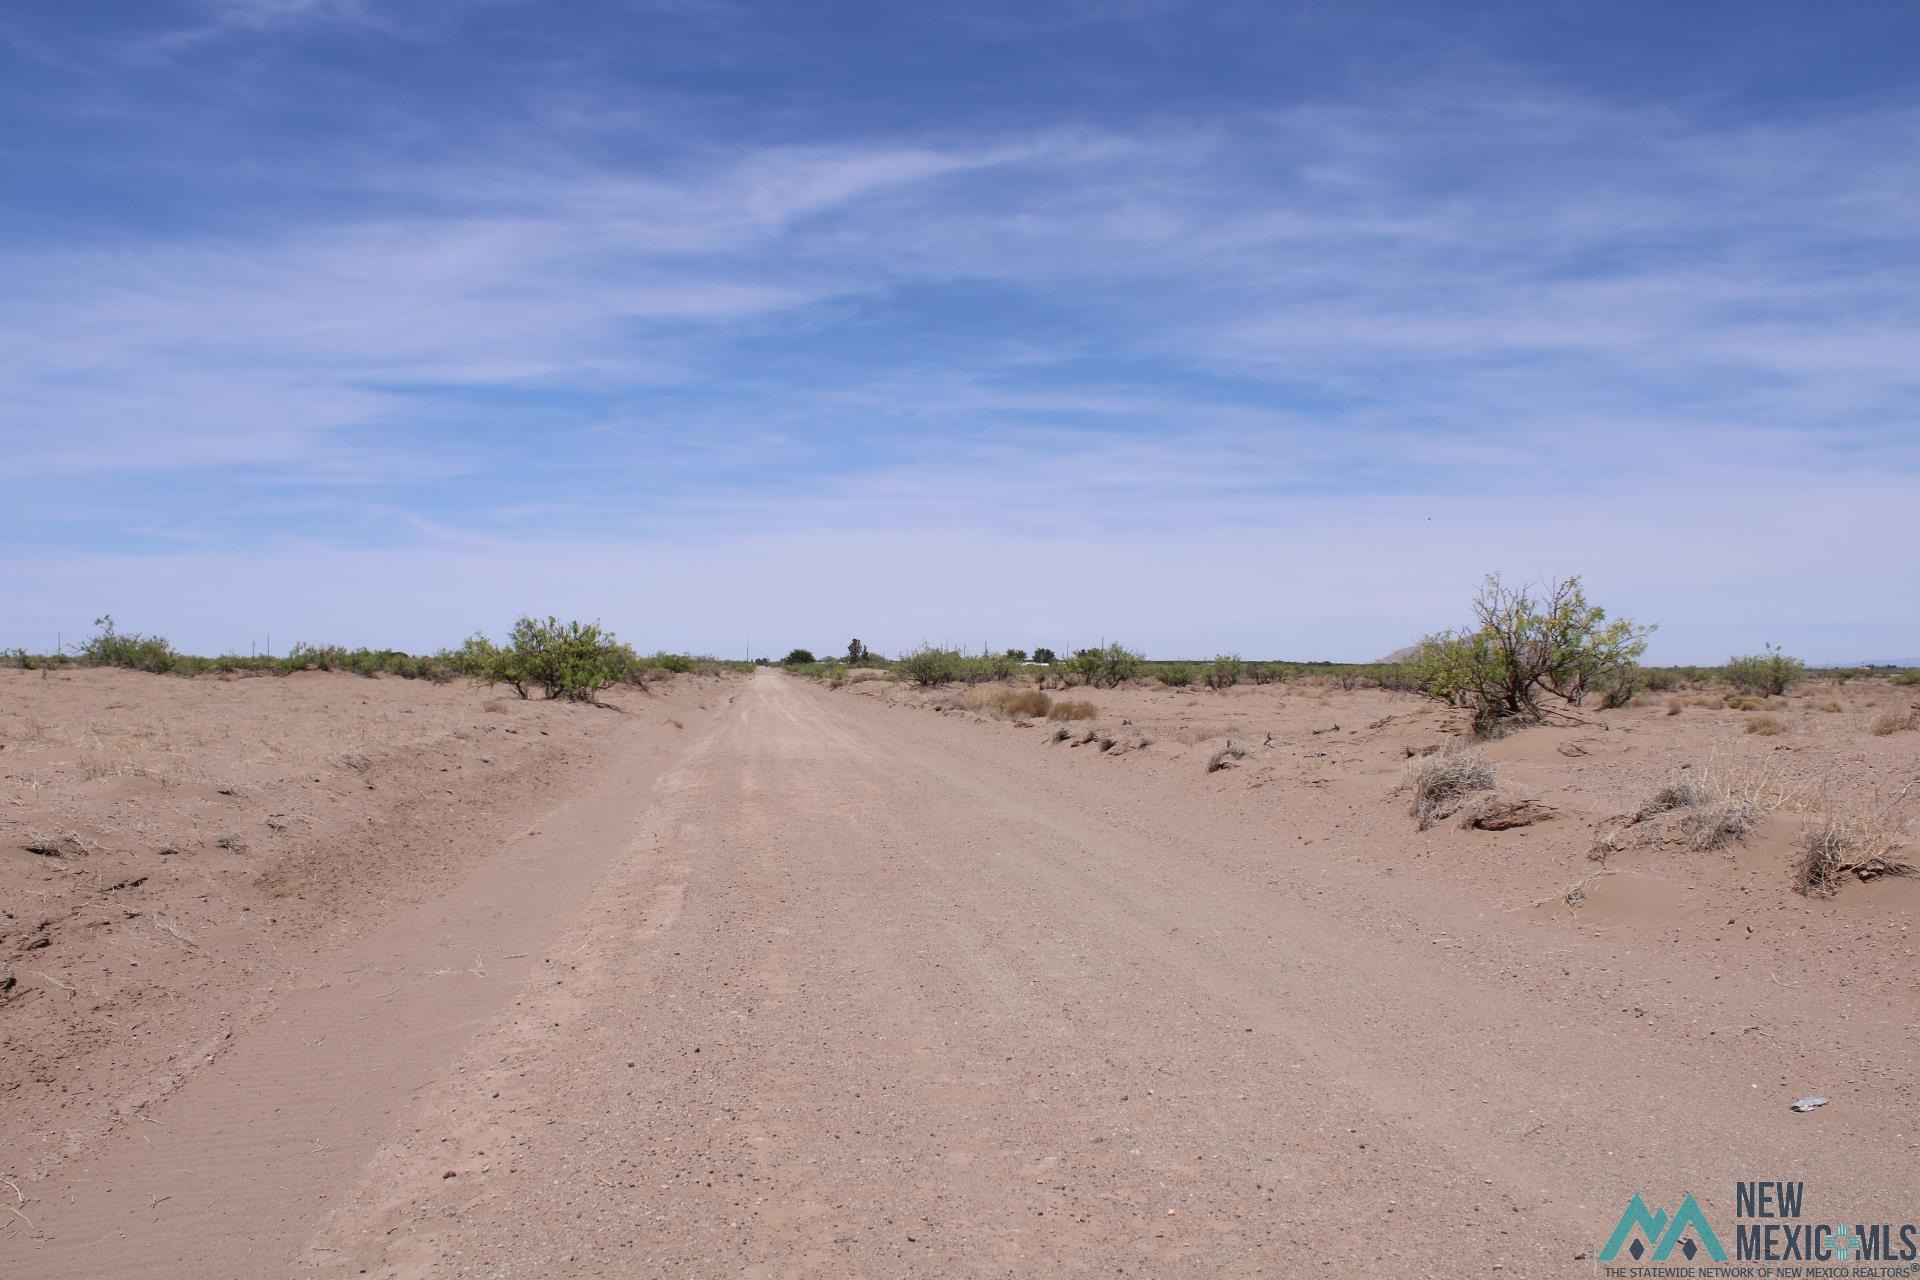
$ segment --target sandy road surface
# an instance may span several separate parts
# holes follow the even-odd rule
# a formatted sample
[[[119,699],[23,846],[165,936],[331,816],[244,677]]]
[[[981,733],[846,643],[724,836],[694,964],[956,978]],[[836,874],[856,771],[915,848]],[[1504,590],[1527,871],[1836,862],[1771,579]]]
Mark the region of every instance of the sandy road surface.
[[[417,1054],[404,1108],[363,1119],[352,1164],[276,1197],[257,1188],[308,1157],[291,1142],[242,1143],[192,1176],[255,1191],[253,1212],[284,1224],[244,1259],[164,1203],[141,1208],[154,1183],[94,1193],[89,1213],[65,1212],[59,1247],[0,1255],[30,1275],[761,1276],[1393,1275],[1592,1274],[1592,1254],[1634,1190],[1672,1204],[1689,1188],[1717,1203],[1739,1177],[1802,1178],[1837,1217],[1906,1220],[1915,1206],[1915,1110],[1895,1091],[1835,1122],[1783,1113],[1773,1094],[1785,1069],[1763,1037],[1708,1049],[1651,1025],[1634,1030],[1450,958],[1391,911],[1331,910],[1272,863],[1216,857],[1220,842],[1247,838],[1114,787],[1088,791],[1029,757],[927,717],[853,700],[763,672],[629,815],[602,815],[618,850],[586,907],[535,944],[511,1003],[490,1019],[441,1028]],[[256,1076],[268,1104],[304,1105],[301,1075]]]

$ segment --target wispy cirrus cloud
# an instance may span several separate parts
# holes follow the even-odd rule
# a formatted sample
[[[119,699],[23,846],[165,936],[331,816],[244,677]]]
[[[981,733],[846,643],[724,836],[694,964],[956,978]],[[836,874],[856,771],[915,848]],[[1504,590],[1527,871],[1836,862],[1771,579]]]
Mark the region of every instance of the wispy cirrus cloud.
[[[1864,596],[1888,572],[1879,517],[1835,498],[1850,486],[1880,502],[1919,471],[1920,189],[1912,169],[1886,163],[1920,120],[1911,97],[1848,100],[1788,119],[1737,111],[1709,98],[1647,102],[1572,87],[1509,60],[1230,108],[1208,94],[1098,119],[1037,103],[1027,119],[913,121],[820,106],[842,87],[817,80],[754,96],[718,79],[622,94],[594,50],[528,39],[542,60],[503,109],[379,85],[338,109],[360,125],[275,155],[250,131],[232,165],[195,151],[203,188],[100,234],[19,239],[0,251],[0,429],[35,537],[93,554],[188,540],[204,556],[254,556],[264,510],[282,537],[312,540],[351,523],[354,541],[412,555],[539,534],[634,557],[645,547],[791,548],[808,539],[889,541],[937,522],[950,541],[1026,538],[1022,561],[1056,573],[1083,570],[1088,537],[1132,542],[1139,527],[1199,558],[1217,544],[1245,567],[1304,552],[1317,522],[1372,558],[1364,568],[1413,600],[1390,540],[1357,534],[1351,512],[1417,540],[1435,509],[1452,513],[1456,592],[1482,569],[1542,561],[1535,548],[1655,575],[1686,518],[1712,519],[1723,551],[1792,534]],[[427,41],[435,55],[501,60],[444,9],[401,31],[390,5],[236,1],[186,10],[171,57],[219,70],[230,47],[287,53],[319,25]],[[1253,649],[1274,615],[1219,606],[1210,643]],[[299,106],[255,76],[234,88],[288,131],[309,127]],[[1569,536],[1517,533],[1510,512],[1569,522]],[[1731,607],[1747,578],[1729,569],[1699,599]]]

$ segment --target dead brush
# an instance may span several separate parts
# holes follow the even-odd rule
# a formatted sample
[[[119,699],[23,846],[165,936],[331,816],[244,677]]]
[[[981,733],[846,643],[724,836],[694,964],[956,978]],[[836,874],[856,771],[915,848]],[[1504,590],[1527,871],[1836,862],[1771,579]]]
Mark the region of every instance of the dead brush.
[[[1062,722],[1091,719],[1097,716],[1098,710],[1094,704],[1084,699],[1060,699],[1052,703],[1046,714],[1048,718]]]
[[[1905,710],[1893,709],[1883,711],[1874,717],[1869,726],[1869,733],[1875,736],[1890,736],[1897,733],[1914,729],[1920,725],[1920,710],[1910,709]]]
[[[1015,718],[1037,718],[1047,716],[1053,707],[1053,700],[1045,693],[1037,689],[1021,689],[989,688],[970,692],[967,699],[979,709]]]
[[[1469,800],[1480,793],[1493,791],[1498,783],[1494,770],[1481,756],[1470,750],[1454,749],[1417,758],[1406,786],[1412,791],[1411,814],[1417,818],[1420,830],[1425,830],[1455,813]]]
[[[1913,777],[1890,798],[1858,816],[1843,813],[1829,802],[1820,821],[1807,827],[1796,842],[1797,856],[1792,869],[1792,887],[1807,897],[1832,898],[1849,876],[1864,882],[1883,877],[1920,877],[1920,867],[1892,856],[1910,843],[1910,823],[1904,807],[1907,797],[1920,782],[1920,775]]]
[[[1207,772],[1212,773],[1228,767],[1231,763],[1245,758],[1249,753],[1249,748],[1237,739],[1230,739],[1212,754],[1207,765]]]
[[[1711,764],[1703,770],[1681,769],[1673,771],[1655,792],[1626,820],[1629,827],[1673,812],[1680,815],[1674,829],[1688,847],[1696,851],[1714,851],[1736,842],[1744,842],[1765,811],[1786,807],[1787,793],[1771,783],[1769,772],[1742,768],[1717,771]],[[1624,848],[1619,833],[1610,841],[1603,841],[1608,853]]]
[[[1830,816],[1824,823],[1807,829],[1796,842],[1797,857],[1792,870],[1792,888],[1804,896],[1825,899],[1835,897],[1848,875],[1864,882],[1885,876],[1908,877],[1920,875],[1920,867],[1890,856],[1906,842],[1903,834],[1861,823],[1850,823]]]
[[[1675,810],[1702,806],[1716,799],[1716,792],[1701,774],[1687,770],[1676,770],[1633,815],[1636,822]]]
[[[1732,843],[1743,843],[1751,833],[1762,812],[1759,806],[1742,799],[1735,798],[1715,802],[1687,810],[1680,827],[1690,849],[1702,852],[1720,850]]]
[[[1744,730],[1747,734],[1763,736],[1777,736],[1787,731],[1785,723],[1772,714],[1759,714],[1747,721]]]

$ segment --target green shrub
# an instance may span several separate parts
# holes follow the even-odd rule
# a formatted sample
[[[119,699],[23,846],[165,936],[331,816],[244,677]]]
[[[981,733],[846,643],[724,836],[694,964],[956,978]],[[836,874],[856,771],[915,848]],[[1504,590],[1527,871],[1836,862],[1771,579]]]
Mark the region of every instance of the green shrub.
[[[1143,660],[1142,655],[1126,648],[1117,641],[1102,648],[1077,650],[1068,665],[1071,670],[1084,678],[1088,684],[1101,687],[1114,687],[1126,680],[1137,677],[1140,673]]]
[[[781,661],[782,666],[798,666],[816,663],[816,659],[810,650],[802,648],[794,648]]]
[[[172,671],[178,665],[179,657],[163,637],[119,632],[111,614],[96,619],[95,624],[102,630],[82,644],[80,660],[88,665],[118,667],[160,674]]]
[[[1784,655],[1778,647],[1768,643],[1761,654],[1738,656],[1729,659],[1722,670],[1723,678],[1741,692],[1765,696],[1779,696],[1804,676],[1805,664],[1800,659]]]
[[[1011,679],[1019,670],[1019,663],[1004,654],[988,654],[976,659],[963,659],[962,674],[968,683],[979,683],[987,681],[998,681]]]
[[[495,646],[481,634],[468,639],[456,659],[467,673],[488,684],[505,683],[526,699],[532,686],[541,688],[547,698],[592,702],[599,691],[623,680],[637,680],[641,663],[634,651],[598,625],[573,621],[563,624],[552,616],[543,621],[523,616],[515,622],[505,646]]]
[[[945,649],[925,644],[896,660],[895,668],[908,679],[922,686],[938,685],[961,678],[965,672],[967,662],[957,650]]]
[[[1920,670],[1905,670],[1893,676],[1892,680],[1896,685],[1909,686],[1920,685]]]
[[[1607,622],[1605,611],[1588,603],[1579,577],[1547,583],[1536,597],[1532,588],[1507,588],[1497,574],[1488,576],[1474,602],[1476,626],[1426,637],[1407,669],[1414,688],[1432,698],[1470,709],[1476,731],[1487,733],[1503,722],[1538,722],[1546,712],[1542,700],[1550,695],[1577,707],[1591,689],[1628,680],[1652,629],[1623,619]]]
[[[1217,655],[1205,670],[1203,676],[1204,681],[1208,687],[1218,690],[1232,687],[1238,684],[1245,674],[1246,665],[1237,654]]]
[[[1193,664],[1181,662],[1154,663],[1149,672],[1168,687],[1183,688],[1192,685],[1197,677],[1196,669]]]

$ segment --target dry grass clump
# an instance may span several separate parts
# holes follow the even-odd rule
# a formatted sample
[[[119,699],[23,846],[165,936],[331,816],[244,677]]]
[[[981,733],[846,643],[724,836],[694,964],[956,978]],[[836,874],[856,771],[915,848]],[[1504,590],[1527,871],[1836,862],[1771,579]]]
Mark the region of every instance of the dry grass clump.
[[[1670,698],[1666,704],[1666,715],[1671,716],[1677,716],[1681,714],[1683,709],[1683,704],[1681,700],[1677,698]]]
[[[1900,732],[1915,729],[1920,721],[1920,713],[1912,709],[1901,710],[1894,709],[1883,711],[1874,717],[1869,726],[1869,732],[1875,736],[1888,736]]]
[[[1061,699],[1054,702],[1046,714],[1049,718],[1060,721],[1092,719],[1099,713],[1097,707],[1089,701],[1082,699]]]
[[[1837,893],[1847,875],[1866,882],[1883,876],[1920,876],[1920,868],[1890,855],[1905,843],[1904,833],[1882,825],[1846,822],[1830,815],[1823,824],[1806,829],[1795,844],[1798,855],[1791,876],[1794,890],[1808,897],[1831,898]]]
[[[854,684],[877,680],[886,680],[890,678],[888,671],[872,668],[852,668],[846,674],[844,678],[846,684]]]
[[[1724,704],[1726,708],[1739,711],[1754,711],[1763,710],[1767,705],[1766,699],[1762,697],[1749,697],[1741,695],[1737,695],[1726,699]]]
[[[1122,755],[1151,746],[1154,740],[1151,735],[1137,729],[1128,728],[1097,731],[1093,738],[1103,752],[1113,755]]]
[[[1212,754],[1207,765],[1207,772],[1211,773],[1229,767],[1231,763],[1245,758],[1250,750],[1244,743],[1234,739],[1230,739]]]
[[[1745,733],[1763,736],[1778,736],[1786,731],[1786,724],[1774,715],[1762,714],[1754,717],[1745,724]]]
[[[1745,799],[1731,798],[1687,810],[1680,827],[1691,849],[1702,852],[1722,849],[1732,843],[1745,841],[1763,812],[1759,806]]]
[[[1734,842],[1743,842],[1767,808],[1780,807],[1761,802],[1765,786],[1743,777],[1706,770],[1676,769],[1631,817],[1629,825],[1641,823],[1668,813],[1680,814],[1676,829],[1690,849],[1701,851],[1719,850]]]
[[[1701,774],[1688,770],[1672,772],[1658,790],[1641,805],[1634,818],[1637,822],[1672,810],[1699,807],[1714,801],[1717,797],[1712,787]]]
[[[1835,700],[1830,700],[1820,704],[1818,708],[1822,713],[1841,713],[1844,709],[1842,704]]]
[[[1494,791],[1497,781],[1492,767],[1473,751],[1455,749],[1419,758],[1410,781],[1413,797],[1410,813],[1418,819],[1419,829],[1425,830],[1456,812],[1477,793]]]
[[[1030,718],[1046,716],[1053,706],[1053,700],[1045,693],[1037,689],[989,688],[971,690],[965,697],[967,704],[978,710],[1018,718]]]

